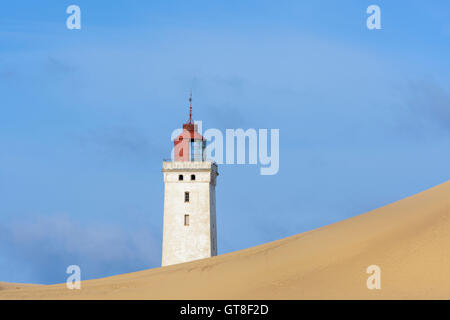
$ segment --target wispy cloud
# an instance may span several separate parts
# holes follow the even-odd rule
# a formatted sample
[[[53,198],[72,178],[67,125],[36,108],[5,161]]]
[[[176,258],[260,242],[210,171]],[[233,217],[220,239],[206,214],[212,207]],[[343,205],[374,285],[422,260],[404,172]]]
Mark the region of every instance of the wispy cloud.
[[[418,113],[423,116],[425,120],[430,121],[438,125],[444,129],[450,130],[450,93],[445,90],[442,86],[432,81],[419,81],[410,84],[411,94],[408,101],[411,111]]]
[[[80,137],[80,140],[84,146],[91,148],[97,148],[102,153],[108,157],[118,157],[137,160],[140,161],[148,161],[153,155],[158,155],[158,159],[164,155],[164,150],[159,146],[152,142],[145,132],[141,131],[139,128],[131,126],[113,126],[113,127],[91,130],[86,134]]]
[[[436,135],[440,136],[444,133],[450,133],[450,94],[446,91],[442,85],[430,79],[407,82],[402,88],[398,90],[400,99],[396,106],[393,116],[393,123],[397,135],[411,139],[417,140],[435,139]]]
[[[149,229],[137,229],[130,234],[116,225],[100,224],[91,223],[87,224],[76,221],[67,214],[44,216],[0,226],[0,248],[7,253],[7,259],[11,265],[28,270],[30,279],[16,279],[20,281],[30,281],[48,284],[65,282],[67,266],[75,264],[81,267],[83,279],[96,278],[158,266],[160,257],[159,242]],[[5,280],[9,280],[4,275]]]
[[[67,74],[76,70],[75,67],[64,61],[60,59],[53,56],[48,56],[48,58],[44,60],[43,64],[44,66],[44,70],[45,72],[49,72],[53,74]]]

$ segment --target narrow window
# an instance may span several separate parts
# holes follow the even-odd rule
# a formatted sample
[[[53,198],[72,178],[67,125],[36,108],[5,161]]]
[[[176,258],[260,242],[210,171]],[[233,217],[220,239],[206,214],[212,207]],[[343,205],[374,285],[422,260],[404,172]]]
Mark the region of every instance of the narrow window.
[[[183,181],[183,175],[179,175],[178,179],[179,181]]]
[[[190,215],[186,214],[184,216],[184,224],[185,226],[189,226],[189,216]]]
[[[184,202],[185,200],[185,202],[189,202],[189,192],[185,192]]]
[[[191,180],[194,181],[196,180],[196,178],[194,174],[191,175]]]

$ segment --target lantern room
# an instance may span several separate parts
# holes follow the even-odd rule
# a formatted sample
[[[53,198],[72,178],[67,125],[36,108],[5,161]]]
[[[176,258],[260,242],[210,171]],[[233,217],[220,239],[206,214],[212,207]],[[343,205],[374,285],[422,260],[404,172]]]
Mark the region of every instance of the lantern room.
[[[192,93],[188,101],[190,102],[189,109],[189,118],[188,122],[183,124],[183,131],[174,141],[174,161],[205,161],[206,159],[205,148],[206,150],[206,141],[202,135],[198,131],[198,126],[193,122],[192,117]]]

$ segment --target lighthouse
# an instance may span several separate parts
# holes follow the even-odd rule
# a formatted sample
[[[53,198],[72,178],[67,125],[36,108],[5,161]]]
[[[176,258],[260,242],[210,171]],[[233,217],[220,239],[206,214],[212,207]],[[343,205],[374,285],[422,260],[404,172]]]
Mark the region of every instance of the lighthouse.
[[[207,160],[205,151],[206,145],[206,140],[198,131],[197,125],[192,121],[192,93],[189,99],[189,117],[187,122],[183,124],[183,131],[174,141],[174,155],[171,161],[163,161],[164,195],[164,212],[162,258],[162,266],[171,265],[206,258],[217,255],[216,199],[215,194],[216,179],[218,175],[218,168],[216,163]]]

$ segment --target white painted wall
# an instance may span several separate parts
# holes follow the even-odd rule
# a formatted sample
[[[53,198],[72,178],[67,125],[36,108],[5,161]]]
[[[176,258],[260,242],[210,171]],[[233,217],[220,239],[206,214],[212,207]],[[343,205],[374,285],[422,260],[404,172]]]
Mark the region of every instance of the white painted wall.
[[[165,185],[164,200],[164,216],[163,239],[162,266],[180,263],[209,257],[217,255],[217,237],[215,191],[216,178],[218,174],[217,165],[208,161],[203,162],[163,162],[163,173]],[[189,226],[184,225],[184,214],[189,214]],[[189,192],[190,196],[189,202],[185,203],[185,192]],[[184,177],[183,182],[177,179],[181,173]],[[196,177],[195,181],[190,181],[193,173]]]

